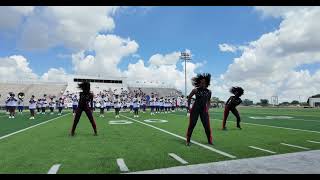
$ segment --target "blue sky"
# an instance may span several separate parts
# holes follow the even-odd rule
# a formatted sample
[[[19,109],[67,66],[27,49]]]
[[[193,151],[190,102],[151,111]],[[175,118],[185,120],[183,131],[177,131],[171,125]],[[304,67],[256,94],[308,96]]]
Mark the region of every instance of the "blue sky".
[[[10,79],[37,78],[44,80],[61,81],[71,74],[78,73],[95,75],[100,74],[106,75],[125,76],[128,80],[145,79],[152,81],[165,81],[179,89],[184,90],[184,73],[182,64],[179,60],[179,52],[190,49],[193,61],[187,65],[187,79],[189,80],[199,72],[210,72],[213,76],[212,89],[218,97],[225,99],[229,96],[228,89],[232,86],[242,86],[245,90],[245,98],[250,98],[256,101],[276,95],[280,97],[280,101],[289,101],[304,93],[306,100],[308,96],[320,93],[320,39],[319,32],[320,26],[317,22],[320,17],[320,7],[248,7],[244,6],[224,7],[160,6],[162,7],[0,7],[0,57],[1,65],[0,80],[9,78],[6,73],[16,74]],[[187,88],[192,89],[190,80]],[[14,62],[17,67],[12,68]]]
[[[211,72],[216,75],[223,73],[227,68],[237,54],[224,53],[219,50],[218,44],[225,43],[236,44],[241,45],[256,39],[263,34],[274,30],[279,24],[279,19],[263,19],[250,7],[156,7],[145,13],[138,13],[134,15],[127,13],[120,13],[115,16],[115,20],[117,23],[114,34],[118,34],[124,37],[130,37],[138,42],[140,46],[138,53],[145,61],[155,53],[168,53],[179,50],[190,49],[194,55],[194,61],[206,61],[208,65],[201,69],[205,72]],[[121,68],[127,68],[128,61],[122,61]]]
[[[210,72],[216,76],[225,72],[228,66],[238,54],[224,53],[219,50],[218,44],[227,43],[241,45],[256,39],[263,34],[271,31],[278,27],[280,20],[272,18],[262,19],[258,12],[254,11],[252,7],[187,7],[152,7],[148,10],[132,7],[135,11],[128,9],[119,10],[114,16],[115,28],[112,33],[125,38],[129,38],[138,42],[139,48],[137,52],[143,60],[147,61],[153,55],[157,53],[165,54],[177,51],[182,51],[186,49],[190,49],[194,55],[193,62],[202,62],[206,61],[206,65],[200,70],[204,72]],[[69,73],[73,73],[70,53],[73,51],[60,46],[44,50],[22,50],[19,46],[19,36],[15,36],[7,37],[7,34],[0,33],[0,57],[9,56],[15,54],[23,54],[30,62],[30,66],[36,74],[43,74],[50,68],[55,68],[62,67]],[[124,59],[118,66],[124,71],[130,62],[135,62],[139,59],[131,56]],[[179,65],[178,68],[183,69]]]

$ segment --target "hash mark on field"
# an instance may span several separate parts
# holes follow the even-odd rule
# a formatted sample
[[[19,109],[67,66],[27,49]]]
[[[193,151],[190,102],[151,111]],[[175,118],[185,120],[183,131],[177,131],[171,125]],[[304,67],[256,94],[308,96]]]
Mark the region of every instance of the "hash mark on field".
[[[171,135],[181,139],[185,140],[187,139],[183,137],[178,135],[165,130],[149,124],[142,122],[132,118],[128,117],[124,115],[120,115],[128,119],[130,119],[137,122],[153,128],[163,132]],[[200,143],[195,141],[191,140],[191,142],[202,147],[210,150],[225,156],[231,158],[236,158],[236,156],[234,156],[225,152],[221,151],[216,149]]]
[[[25,131],[34,127],[36,127],[40,125],[45,124],[52,121],[67,115],[71,113],[67,113],[67,114],[57,117],[54,118],[44,122],[34,125],[18,131],[8,134],[4,136],[0,137],[0,140],[8,137],[21,132]]]
[[[177,155],[173,153],[169,153],[169,156],[180,162],[182,164],[187,164],[189,163]]]
[[[118,158],[117,161],[117,163],[120,169],[120,171],[124,172],[128,172],[129,170],[124,161],[124,159],[120,158]]]
[[[276,154],[277,153],[269,150],[264,149],[254,146],[248,146],[251,148],[263,151],[268,152],[272,154]]]
[[[47,174],[57,174],[58,171],[61,165],[62,164],[57,164],[53,165],[50,169]]]
[[[294,147],[306,150],[309,150],[309,148],[304,147],[290,144],[283,143],[279,143],[286,146]]]
[[[320,144],[320,142],[317,141],[307,140],[308,142]]]

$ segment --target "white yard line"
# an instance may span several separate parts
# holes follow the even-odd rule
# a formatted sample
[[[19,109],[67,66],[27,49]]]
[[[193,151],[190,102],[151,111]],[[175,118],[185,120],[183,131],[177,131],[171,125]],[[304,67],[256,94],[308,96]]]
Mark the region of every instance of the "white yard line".
[[[317,117],[317,115],[308,115],[294,114],[282,114],[278,116],[295,116],[302,117],[300,116],[313,117]],[[275,115],[272,113],[243,113],[244,115],[248,114],[263,115]],[[211,113],[220,113],[222,112],[208,111]]]
[[[277,153],[269,150],[264,149],[254,146],[248,146],[251,148],[259,150],[273,154],[275,154]]]
[[[291,130],[300,131],[307,132],[316,133],[320,133],[319,131],[315,131],[307,130],[300,129],[290,128],[282,127],[267,125],[257,124],[253,123],[249,123],[241,122],[241,124],[248,124],[257,126],[261,126],[274,128],[283,129]],[[218,120],[222,121],[223,120],[217,119],[214,120]]]
[[[282,122],[283,120],[290,121],[299,121],[312,122],[316,122],[320,123],[320,120],[310,120],[300,119],[295,118],[293,119],[281,119]],[[186,115],[174,114],[172,115],[183,116],[188,117]],[[279,119],[268,119],[268,121],[272,120],[277,121],[279,121]],[[211,113],[210,113],[210,115],[215,115]]]
[[[319,131],[306,130],[300,129],[291,128],[281,127],[268,125],[258,124],[253,123],[241,122],[241,124],[248,124],[257,126],[261,126],[274,128],[285,129],[290,130],[301,131],[315,133],[320,133]],[[188,117],[184,115],[173,114],[170,115],[183,116]],[[221,119],[211,119],[213,120],[217,120],[222,121]]]
[[[58,171],[61,165],[62,164],[57,164],[53,165],[50,169],[47,174],[57,174]]]
[[[316,122],[320,123],[320,120],[312,120],[298,119],[288,119],[290,122],[290,120],[293,121],[301,121],[312,122]]]
[[[118,158],[117,161],[117,163],[120,169],[120,171],[124,172],[128,172],[129,170],[124,161],[124,159],[120,158]]]
[[[286,146],[294,147],[306,150],[309,150],[309,148],[304,147],[290,144],[283,143],[279,143]]]
[[[308,140],[306,141],[313,143],[320,144],[320,142],[316,141]]]
[[[34,125],[24,129],[22,129],[18,131],[8,134],[4,136],[0,137],[0,140],[8,137],[13,135],[27,130],[41,125],[44,124],[48,123],[49,122],[53,121],[57,119],[65,116],[69,114],[70,113],[63,115],[52,119],[38,124]]]
[[[171,135],[181,139],[186,140],[186,138],[170,132],[157,127],[143,122],[137,120],[123,115],[119,115],[124,117],[126,117],[124,118],[130,119],[141,124],[148,126],[163,132]],[[195,141],[191,140],[192,143],[200,146],[207,149],[215,152],[224,156],[231,158],[236,158],[236,156],[234,156],[225,152],[221,151],[216,149],[200,143]]]
[[[177,155],[173,153],[169,153],[169,156],[180,162],[182,164],[187,164],[189,163]]]

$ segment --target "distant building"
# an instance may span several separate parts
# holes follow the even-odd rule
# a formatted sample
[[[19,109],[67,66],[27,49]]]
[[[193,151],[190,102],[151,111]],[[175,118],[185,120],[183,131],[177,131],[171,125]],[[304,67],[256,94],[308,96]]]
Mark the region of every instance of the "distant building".
[[[312,107],[320,107],[320,94],[318,94],[313,96],[312,96],[308,98],[308,101],[307,101],[311,108]]]

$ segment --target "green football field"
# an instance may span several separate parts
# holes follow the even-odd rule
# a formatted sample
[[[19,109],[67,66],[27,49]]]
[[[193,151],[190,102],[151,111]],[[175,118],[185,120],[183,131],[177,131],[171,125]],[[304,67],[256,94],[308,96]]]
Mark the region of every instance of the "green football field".
[[[93,136],[93,130],[84,112],[81,118],[74,137],[69,137],[69,132],[73,119],[72,113],[65,111],[62,116],[52,115],[37,115],[35,120],[29,120],[29,113],[18,114],[15,119],[10,119],[4,113],[0,111],[0,173],[39,173],[43,174],[50,173],[117,173],[156,169],[184,165],[168,154],[173,153],[189,164],[195,164],[222,161],[287,153],[320,149],[320,109],[246,108],[239,108],[242,119],[242,130],[236,129],[234,116],[230,113],[226,131],[221,130],[223,109],[210,109],[210,116],[214,145],[208,145],[200,119],[193,133],[191,146],[185,146],[185,135],[188,124],[188,118],[185,112],[176,112],[151,116],[148,110],[146,114],[139,112],[140,118],[133,118],[133,114],[128,112],[120,112],[120,119],[115,119],[113,112],[107,113],[102,119],[97,111],[95,115],[98,131],[98,136]]]

